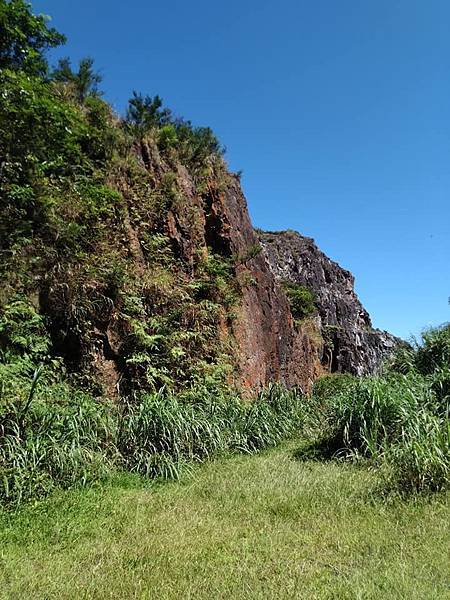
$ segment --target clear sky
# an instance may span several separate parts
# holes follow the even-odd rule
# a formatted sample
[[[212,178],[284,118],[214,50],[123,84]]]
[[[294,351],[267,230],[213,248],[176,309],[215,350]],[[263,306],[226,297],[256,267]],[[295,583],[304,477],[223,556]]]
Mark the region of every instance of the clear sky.
[[[254,225],[268,230],[295,229],[313,238],[328,255],[355,274],[357,291],[376,326],[405,337],[427,325],[450,320],[450,37],[450,2],[446,0],[180,0],[154,2],[150,0],[34,0],[33,9],[53,16],[53,25],[68,36],[68,44],[52,56],[69,55],[75,60],[86,55],[92,56],[104,77],[103,87],[107,99],[122,113],[133,89],[152,95],[159,94],[173,111],[199,125],[210,125],[226,147],[230,168],[243,171],[243,183]]]

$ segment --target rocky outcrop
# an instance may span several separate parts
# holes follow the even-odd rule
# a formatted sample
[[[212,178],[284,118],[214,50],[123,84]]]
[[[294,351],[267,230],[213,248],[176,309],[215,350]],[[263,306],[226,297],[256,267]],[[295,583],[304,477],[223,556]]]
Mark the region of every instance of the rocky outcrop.
[[[239,299],[234,310],[234,318],[225,333],[232,336],[236,352],[235,357],[236,372],[233,382],[246,394],[262,388],[270,382],[280,382],[289,387],[299,386],[306,391],[317,377],[320,365],[315,338],[294,323],[287,298],[284,291],[267,262],[250,219],[246,202],[237,176],[226,173],[218,185],[217,178],[211,177],[206,191],[199,194],[188,172],[182,168],[178,170],[178,185],[183,191],[183,203],[169,212],[166,228],[166,233],[174,243],[186,263],[192,264],[195,252],[201,249],[205,252],[215,252],[233,263],[240,290]]]
[[[256,232],[251,224],[246,202],[238,178],[228,174],[218,185],[217,179],[211,178],[207,190],[198,194],[186,171],[182,170],[178,174],[184,198],[183,206],[169,216],[167,231],[179,248],[184,248],[185,260],[192,261],[192,251],[200,244],[206,252],[212,250],[233,261],[241,292],[234,318],[228,329],[235,343],[237,375],[235,381],[241,389],[252,391],[277,380],[288,386],[298,385],[307,391],[318,376],[325,372],[347,372],[360,375],[376,372],[399,341],[388,333],[373,329],[370,318],[354,291],[354,277],[319,250],[313,240],[294,232],[274,233]],[[283,285],[286,281],[302,285],[313,291],[318,314],[304,322],[294,322]],[[193,213],[197,213],[196,227],[189,226]],[[176,227],[173,223],[185,223],[184,227]],[[186,219],[181,212],[191,216]],[[187,239],[194,233],[195,239]]]
[[[304,286],[313,292],[322,336],[324,343],[320,362],[331,372],[348,372],[357,375],[362,375],[376,372],[380,367],[383,360],[400,341],[387,332],[373,329],[369,315],[360,302],[354,290],[354,278],[352,274],[327,257],[312,240],[293,231],[276,232],[259,232],[259,240],[263,247],[266,259],[275,278],[280,282],[289,282]]]
[[[272,381],[280,381],[289,387],[297,385],[308,391],[313,381],[317,378],[319,365],[316,339],[294,323],[287,298],[282,287],[273,273],[260,246],[259,239],[252,226],[247,208],[246,201],[237,178],[232,177],[224,191],[216,192],[212,190],[207,203],[208,209],[206,221],[214,223],[214,238],[217,249],[222,250],[226,248],[234,258],[237,278],[245,283],[241,287],[241,297],[232,326],[232,332],[237,344],[240,386],[248,390],[258,389]]]
[[[222,166],[211,168],[208,181],[199,188],[190,172],[180,164],[168,166],[157,157],[150,162],[158,162],[158,170],[147,167],[155,181],[161,181],[169,171],[174,177],[173,184],[178,191],[178,200],[172,203],[159,227],[170,240],[184,275],[193,280],[197,277],[198,257],[213,252],[232,264],[239,289],[239,298],[233,310],[233,319],[222,318],[216,330],[223,341],[230,340],[233,346],[234,371],[231,382],[245,393],[251,393],[272,382],[280,382],[289,387],[298,386],[308,392],[316,378],[324,372],[348,372],[359,375],[375,372],[397,343],[393,335],[373,329],[369,316],[354,293],[354,276],[323,254],[312,240],[293,232],[277,234],[257,233],[253,228],[238,177],[226,172]],[[306,286],[314,292],[318,311],[315,317],[303,322],[294,321],[283,285],[285,280]],[[128,223],[128,238],[136,241],[143,233],[133,233],[133,223]],[[138,254],[133,241],[133,255]]]
[[[169,380],[176,390],[214,365],[226,366],[230,383],[248,396],[271,382],[280,382],[288,387],[299,386],[307,393],[320,373],[337,371],[361,374],[374,372],[397,341],[389,334],[372,329],[370,319],[353,291],[353,276],[325,256],[310,239],[289,232],[280,234],[258,233],[253,228],[238,177],[229,173],[221,159],[206,165],[201,177],[175,160],[162,159],[151,145],[145,144],[135,152],[140,163],[139,177],[125,169],[111,175],[111,184],[119,193],[120,210],[110,224],[109,237],[86,259],[87,265],[73,263],[64,271],[49,272],[40,291],[40,306],[47,319],[56,353],[63,357],[71,372],[95,378],[110,395],[128,395],[149,385],[157,388]],[[314,290],[318,314],[304,321],[294,319],[283,285],[284,280],[298,283]],[[205,265],[211,257],[222,262],[229,271],[228,284],[237,291],[231,309],[205,276]],[[164,259],[158,253],[158,243],[170,245],[162,250]],[[100,276],[102,272],[110,273],[105,281]],[[92,267],[103,263],[102,271]]]

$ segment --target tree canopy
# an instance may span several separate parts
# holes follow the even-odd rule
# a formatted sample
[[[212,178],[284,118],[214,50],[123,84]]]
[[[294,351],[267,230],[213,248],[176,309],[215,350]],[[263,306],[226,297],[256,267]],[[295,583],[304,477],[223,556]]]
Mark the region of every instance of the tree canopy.
[[[32,15],[30,4],[23,0],[0,0],[0,69],[21,70],[31,75],[45,75],[48,70],[48,64],[45,55],[46,50],[64,43],[67,39],[55,29],[47,26],[49,18],[43,15]]]

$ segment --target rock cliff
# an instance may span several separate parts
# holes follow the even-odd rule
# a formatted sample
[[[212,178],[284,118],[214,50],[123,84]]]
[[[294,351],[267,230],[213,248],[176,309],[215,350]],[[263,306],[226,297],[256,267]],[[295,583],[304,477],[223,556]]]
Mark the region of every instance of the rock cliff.
[[[212,169],[205,185],[199,186],[187,169],[177,164],[175,185],[183,200],[172,205],[160,227],[162,232],[170,239],[178,261],[177,269],[188,266],[189,276],[192,282],[198,277],[199,256],[215,255],[231,264],[234,282],[239,289],[232,311],[232,318],[222,316],[218,334],[223,342],[232,344],[233,373],[231,377],[232,382],[246,394],[259,389],[271,382],[280,382],[290,387],[296,385],[307,391],[320,371],[317,340],[305,330],[294,323],[287,298],[282,287],[270,268],[250,219],[246,202],[238,177],[231,174],[221,165]],[[154,153],[152,163],[159,165],[157,172],[163,173],[169,169]]]
[[[325,256],[311,240],[296,233],[257,233],[253,228],[238,177],[229,173],[222,161],[209,166],[208,174],[199,181],[184,165],[162,158],[156,147],[143,144],[134,148],[141,168],[137,184],[126,171],[115,173],[110,183],[118,191],[123,203],[121,218],[110,230],[111,246],[100,250],[112,258],[118,249],[125,258],[128,282],[116,291],[88,276],[75,291],[73,278],[65,272],[61,278],[51,273],[40,293],[41,310],[48,316],[55,346],[74,372],[91,374],[112,394],[117,389],[121,394],[150,386],[177,385],[200,378],[221,364],[228,364],[228,382],[248,395],[273,381],[309,391],[314,380],[324,372],[349,372],[359,375],[375,372],[397,341],[389,334],[372,329],[370,319],[353,290],[354,277]],[[294,320],[283,285],[286,281],[298,283],[313,290],[318,314],[304,321]],[[227,305],[226,293],[217,289],[207,265],[212,258],[228,270],[226,285],[233,293],[232,307]],[[155,240],[167,244],[168,259],[161,260],[154,248]],[[140,307],[136,313],[127,309],[130,297],[135,297]],[[155,198],[163,199],[163,207],[155,210]],[[73,315],[81,313],[80,305],[85,312],[82,322]],[[161,278],[173,281],[168,285],[160,284]],[[143,195],[139,191],[143,184],[147,186]]]
[[[162,109],[160,99],[134,95],[127,120],[120,119],[105,102],[96,96],[83,103],[71,96],[71,88],[36,83],[39,110],[30,122],[29,115],[36,107],[13,76],[2,104],[3,121],[11,123],[8,161],[2,172],[0,199],[3,217],[0,221],[0,319],[0,351],[33,357],[33,364],[63,365],[71,378],[110,396],[137,397],[139,393],[164,387],[175,391],[205,384],[237,387],[247,395],[274,381],[308,390],[322,372],[347,371],[358,374],[373,372],[396,342],[392,336],[372,330],[369,316],[353,293],[353,277],[322,254],[312,241],[295,234],[257,234],[252,225],[238,177],[228,171],[219,142],[208,128],[197,128]],[[286,280],[306,286],[316,294],[317,315],[299,319],[284,288]]]
[[[317,309],[317,317],[323,341],[321,360],[324,367],[331,372],[348,372],[357,375],[362,375],[376,372],[380,367],[383,360],[400,341],[390,334],[373,328],[369,314],[362,305],[354,290],[354,278],[352,274],[327,257],[317,246],[311,238],[305,237],[294,231],[277,232],[259,232],[259,239],[274,277],[280,282],[294,283],[305,287],[313,292]]]
[[[207,210],[205,224],[214,223],[214,231],[207,228],[205,236],[216,249],[227,254],[232,258],[237,278],[241,283],[241,293],[231,329],[237,348],[237,363],[240,386],[248,390],[258,389],[272,381],[279,381],[288,386],[299,385],[305,390],[310,388],[311,382],[318,376],[318,347],[315,339],[294,323],[286,296],[279,282],[273,273],[251,223],[245,199],[237,177],[231,177],[221,192],[214,192],[214,185],[206,202]]]

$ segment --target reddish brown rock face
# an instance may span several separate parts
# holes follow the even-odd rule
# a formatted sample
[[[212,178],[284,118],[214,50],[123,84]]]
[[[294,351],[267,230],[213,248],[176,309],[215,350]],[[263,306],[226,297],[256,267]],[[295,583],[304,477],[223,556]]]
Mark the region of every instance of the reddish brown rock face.
[[[228,258],[234,258],[237,279],[249,282],[241,287],[242,295],[235,311],[236,315],[232,325],[232,332],[237,346],[238,385],[247,392],[254,391],[272,382],[281,382],[290,387],[298,385],[307,391],[318,374],[318,349],[306,334],[295,327],[285,293],[271,271],[249,217],[246,201],[237,178],[228,175],[228,185],[219,191],[213,180],[203,199],[204,213],[199,220],[204,224],[203,238],[205,245]],[[169,235],[177,239],[179,235],[173,228],[172,216],[168,225]],[[198,206],[196,200],[192,199],[193,205]]]
[[[218,187],[211,179],[209,190],[203,197],[201,221],[204,231],[201,236],[206,246],[225,256],[234,258],[237,277],[249,281],[242,288],[242,294],[232,326],[237,349],[238,383],[244,390],[254,391],[272,382],[281,382],[289,387],[299,386],[305,391],[309,391],[314,380],[324,372],[337,371],[364,374],[377,371],[384,357],[397,345],[398,340],[386,333],[372,329],[369,315],[353,291],[354,278],[351,274],[326,257],[309,238],[305,238],[294,232],[282,234],[256,234],[250,220],[246,202],[237,177],[227,176],[227,185]],[[316,299],[317,315],[306,323],[300,324],[294,322],[282,284],[284,280],[305,285],[313,291]],[[323,340],[330,329],[334,336],[332,349],[325,347]],[[194,187],[184,182],[185,189],[193,191]],[[196,199],[192,203],[199,206]]]
[[[249,389],[257,389],[272,381],[281,382],[289,386],[299,385],[305,390],[309,389],[314,373],[317,357],[307,337],[295,328],[285,293],[271,272],[264,253],[250,221],[246,203],[238,182],[236,181],[228,189],[225,195],[223,205],[224,220],[227,221],[231,247],[242,261],[238,268],[247,271],[253,283],[244,288],[242,298],[233,327],[233,332],[238,344],[240,356],[239,362],[242,385]]]

